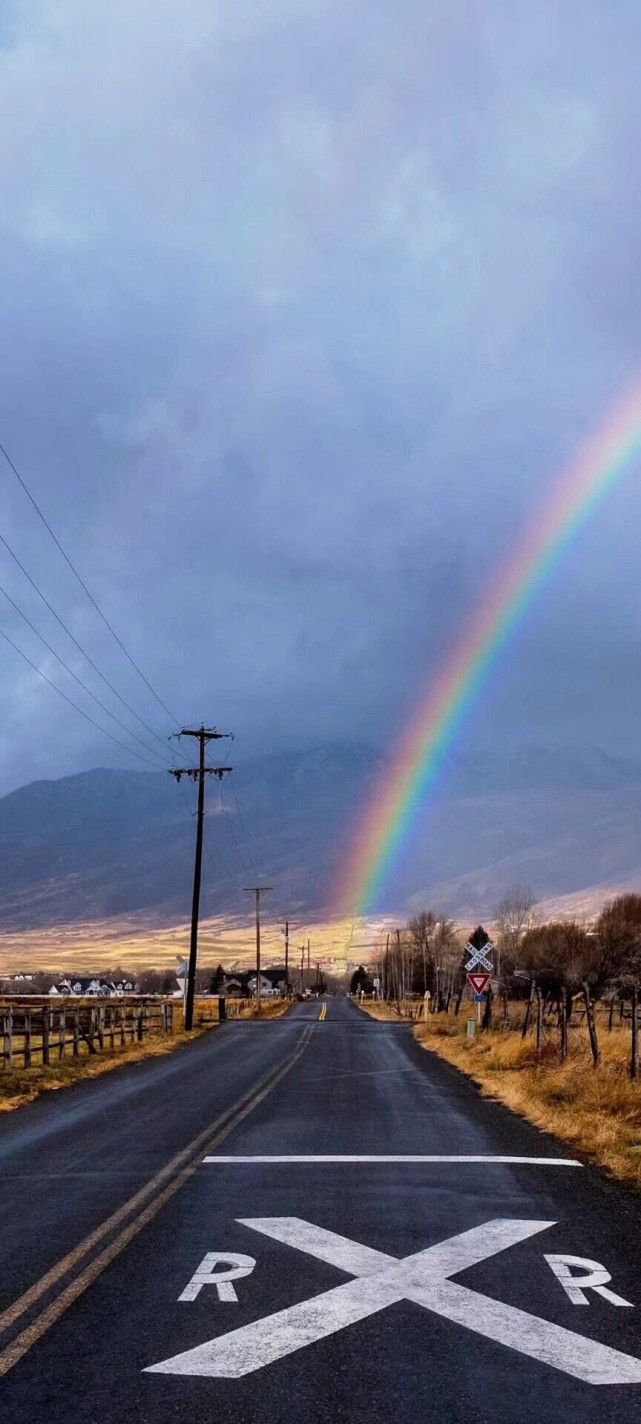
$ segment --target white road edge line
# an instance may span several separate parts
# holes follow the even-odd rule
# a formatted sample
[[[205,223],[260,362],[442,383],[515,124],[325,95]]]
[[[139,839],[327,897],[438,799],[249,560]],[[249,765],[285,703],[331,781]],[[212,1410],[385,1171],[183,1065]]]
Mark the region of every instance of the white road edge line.
[[[215,1155],[207,1156],[202,1160],[206,1164],[239,1165],[283,1164],[368,1163],[404,1163],[431,1164],[442,1163],[465,1164],[491,1164],[578,1167],[583,1165],[577,1160],[546,1157],[529,1157],[494,1155],[438,1155],[392,1154],[373,1155],[363,1154],[335,1155],[298,1155],[260,1155],[248,1156]]]

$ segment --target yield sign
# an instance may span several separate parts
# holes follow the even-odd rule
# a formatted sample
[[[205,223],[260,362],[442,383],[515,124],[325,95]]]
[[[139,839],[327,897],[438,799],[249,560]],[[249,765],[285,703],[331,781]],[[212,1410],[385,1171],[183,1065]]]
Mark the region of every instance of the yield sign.
[[[480,1293],[451,1280],[456,1274],[554,1225],[553,1221],[494,1219],[400,1260],[296,1217],[241,1219],[239,1223],[341,1269],[354,1279],[148,1367],[147,1372],[171,1375],[238,1379],[330,1336],[401,1301],[410,1301],[473,1332],[592,1385],[641,1384],[641,1360]]]
[[[468,981],[476,994],[481,994],[485,992],[491,980],[491,974],[484,972],[468,972],[467,977]]]

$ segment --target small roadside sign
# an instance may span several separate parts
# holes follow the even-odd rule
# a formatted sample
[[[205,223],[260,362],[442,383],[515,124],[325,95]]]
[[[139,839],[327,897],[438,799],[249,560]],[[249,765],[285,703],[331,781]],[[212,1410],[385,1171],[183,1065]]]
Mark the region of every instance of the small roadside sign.
[[[482,996],[487,989],[491,979],[491,973],[487,972],[468,972],[467,977],[468,981],[476,996]]]

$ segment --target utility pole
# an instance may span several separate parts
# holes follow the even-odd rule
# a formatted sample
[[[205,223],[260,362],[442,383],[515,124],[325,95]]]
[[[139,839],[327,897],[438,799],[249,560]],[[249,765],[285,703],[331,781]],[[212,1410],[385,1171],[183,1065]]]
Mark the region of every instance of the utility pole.
[[[301,948],[300,981],[300,992],[302,997],[303,991],[304,965],[305,959],[305,948],[303,945]]]
[[[206,767],[205,754],[208,742],[230,736],[215,729],[206,729],[202,724],[200,729],[183,728],[177,737],[187,736],[197,738],[199,745],[199,760],[198,767],[171,768],[170,774],[179,782],[182,776],[186,775],[198,783],[197,828],[192,903],[190,947],[184,1017],[184,1026],[187,1031],[192,1030],[197,958],[198,926],[202,869],[202,858],[206,775],[214,775],[221,781],[224,774],[232,771],[231,766]]]
[[[289,921],[287,918],[285,925],[285,983],[286,993],[289,989]]]
[[[310,988],[311,986],[311,974],[310,951],[310,941],[308,937],[307,946],[307,987]]]
[[[262,892],[270,891],[274,888],[270,886],[255,885],[250,887],[244,887],[245,891],[255,894],[256,938],[256,1002],[257,1014],[260,1015],[261,1009],[261,951],[260,928],[260,896]]]

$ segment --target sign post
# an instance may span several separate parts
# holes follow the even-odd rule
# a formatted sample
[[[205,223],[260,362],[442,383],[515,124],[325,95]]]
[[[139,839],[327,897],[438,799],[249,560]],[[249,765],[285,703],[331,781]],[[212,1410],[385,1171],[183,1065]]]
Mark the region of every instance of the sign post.
[[[492,953],[494,946],[483,926],[478,926],[474,931],[465,947],[465,953],[469,956],[465,965],[467,981],[474,992],[477,1009],[477,1024],[481,1023],[481,1006],[483,995],[491,983],[493,968]]]

